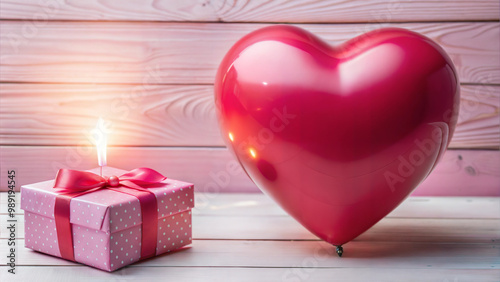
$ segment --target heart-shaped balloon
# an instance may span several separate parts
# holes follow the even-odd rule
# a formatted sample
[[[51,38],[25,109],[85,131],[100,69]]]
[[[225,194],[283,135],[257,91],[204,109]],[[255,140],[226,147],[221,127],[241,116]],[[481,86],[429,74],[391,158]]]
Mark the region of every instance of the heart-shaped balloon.
[[[331,46],[309,32],[293,26],[277,25],[255,31],[242,38],[227,53],[218,70],[215,83],[215,99],[219,122],[226,142],[233,151],[246,172],[260,189],[279,203],[281,207],[315,235],[334,245],[340,246],[361,234],[393,210],[427,177],[443,154],[453,134],[458,116],[459,84],[455,68],[443,49],[430,39],[409,30],[390,28],[376,30],[362,35],[336,47]]]

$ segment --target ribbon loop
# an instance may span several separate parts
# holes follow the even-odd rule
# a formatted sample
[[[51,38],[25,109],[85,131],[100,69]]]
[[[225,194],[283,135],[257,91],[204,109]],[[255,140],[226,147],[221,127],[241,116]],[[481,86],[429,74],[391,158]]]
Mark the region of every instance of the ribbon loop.
[[[156,184],[166,179],[167,178],[155,170],[148,168],[138,168],[133,170],[132,170],[120,176],[120,180],[127,180],[134,183],[138,185],[147,185]]]
[[[148,168],[137,168],[126,173],[118,177],[116,176],[112,176],[107,179],[101,176],[91,172],[66,169],[60,169],[57,174],[55,181],[54,188],[60,192],[69,193],[81,192],[95,189],[99,189],[109,187],[109,186],[116,187],[120,185],[132,188],[136,188],[136,186],[132,187],[126,184],[129,183],[133,183],[140,186],[156,184],[161,182],[167,178],[155,170]]]
[[[105,187],[107,181],[102,177],[96,174],[90,172],[73,170],[67,169],[60,169],[57,174],[55,180],[54,187],[60,192],[71,193],[90,190],[92,189]]]

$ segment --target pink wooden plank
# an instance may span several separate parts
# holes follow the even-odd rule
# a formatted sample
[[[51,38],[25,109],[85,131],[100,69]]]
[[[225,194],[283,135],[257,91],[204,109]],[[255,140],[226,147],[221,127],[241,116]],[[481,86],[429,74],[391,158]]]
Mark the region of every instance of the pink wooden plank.
[[[267,1],[263,0],[241,1],[226,1],[222,0],[202,1],[195,1],[159,0],[155,1],[133,0],[124,1],[114,0],[87,0],[83,3],[70,1],[3,0],[0,12],[0,19],[30,19],[37,15],[45,15],[52,20],[122,20],[145,21],[177,21],[272,22],[372,22],[389,21],[393,22],[402,21],[461,21],[484,20],[498,20],[499,2],[494,0],[458,1],[452,0],[430,1],[401,0],[392,2],[381,0],[364,1],[360,0],[343,1],[339,0],[311,0],[293,1],[281,0]]]
[[[123,83],[154,84],[181,83],[185,84],[204,83],[213,83],[215,72],[224,55],[239,38],[252,31],[268,25],[262,24],[171,23],[91,22],[46,22],[42,26],[31,29],[22,21],[3,21],[0,26],[0,80],[5,82]],[[499,40],[500,22],[463,22],[461,23],[415,23],[393,24],[327,24],[299,25],[323,38],[331,44],[338,44],[370,30],[386,26],[406,28],[423,34],[437,41],[449,54],[456,66],[462,82],[489,84],[500,83],[500,44]]]
[[[451,143],[449,148],[477,148],[484,146],[483,148],[491,148],[498,149],[500,145],[500,110],[500,87],[489,85],[478,85],[474,86],[466,85],[461,85],[461,98],[458,123]]]
[[[258,192],[257,188],[243,172],[231,174],[232,170],[228,167],[236,161],[226,148],[167,148],[155,147],[149,148],[127,147],[114,147],[108,149],[108,165],[124,169],[131,169],[144,166],[153,168],[165,173],[169,177],[194,183],[197,191],[206,192]],[[493,151],[449,150],[430,177],[417,188],[413,195],[486,196],[500,196],[500,151]],[[57,169],[64,167],[78,169],[89,169],[97,166],[95,153],[92,147],[57,147],[1,146],[0,150],[1,156],[0,181],[1,189],[5,192],[7,169],[17,169],[17,182],[21,185],[51,179],[55,176]]]
[[[489,228],[488,220],[493,219],[500,220],[500,197],[463,197],[449,196],[427,197],[420,196],[418,197],[410,197],[394,210],[385,217],[388,218],[397,218],[401,219],[410,218],[422,220],[422,224],[429,224],[429,219],[437,219],[442,220],[449,219],[465,219],[464,223],[456,223],[456,221],[446,221],[449,222],[454,222],[451,229],[460,227],[460,224],[477,224],[474,229],[479,228],[481,223],[479,220],[485,220],[483,228],[488,228],[489,232],[495,236],[500,237],[500,224],[497,229]],[[196,192],[195,197],[196,206],[192,211],[194,216],[200,216],[204,218],[211,216],[218,217],[253,217],[260,218],[289,217],[287,213],[282,209],[269,197],[261,193],[222,193],[214,196],[210,194]],[[8,204],[8,197],[7,192],[0,192],[0,206]],[[19,203],[21,198],[20,193],[16,193],[15,200]],[[23,215],[25,211],[17,209],[15,213],[18,215]],[[0,210],[0,216],[8,214],[7,210]],[[437,226],[442,225],[441,221],[434,224]],[[449,235],[458,231],[452,230]],[[391,225],[398,225],[397,221]],[[485,238],[485,242],[491,240]],[[300,239],[298,238],[287,238],[290,239]],[[268,223],[272,225],[276,223]]]
[[[500,273],[499,269],[450,269],[427,267],[422,269],[412,268],[340,268],[336,267],[328,268],[305,268],[314,256],[305,256],[299,265],[290,268],[268,267],[247,267],[243,266],[237,267],[233,266],[229,267],[146,267],[136,266],[126,267],[113,273],[109,273],[97,270],[84,266],[55,266],[51,267],[23,266],[16,277],[21,281],[34,281],[41,282],[64,281],[80,282],[95,281],[108,281],[129,279],[135,281],[156,281],[160,280],[173,281],[208,282],[218,282],[224,279],[241,282],[270,281],[302,281],[305,277],[309,281],[332,281],[332,276],[339,281],[354,282],[377,281],[403,281],[411,279],[425,281],[459,282],[463,281],[486,282],[496,281]],[[3,266],[1,274],[7,273]],[[168,256],[175,261],[175,255]],[[273,254],[268,255],[273,259]],[[264,255],[259,255],[260,259]]]
[[[151,85],[141,90],[141,96],[134,96],[133,90],[141,85],[100,85],[78,84],[17,84],[7,83],[1,85],[0,92],[2,101],[0,105],[0,145],[90,145],[84,130],[94,128],[99,116],[111,123],[112,134],[107,144],[123,146],[224,146],[216,119],[212,85]],[[498,149],[500,145],[500,87],[489,85],[461,85],[460,118],[449,148],[489,148]]]
[[[412,196],[465,196],[469,195],[480,196],[500,196],[500,151],[448,150],[441,161],[436,168],[426,180],[413,192]]]
[[[374,242],[360,240],[352,241],[344,246],[345,250],[344,256],[340,258],[334,255],[334,246],[322,241],[300,241],[266,240],[247,241],[243,240],[194,240],[192,246],[170,254],[161,255],[149,260],[137,263],[130,267],[152,266],[156,267],[169,266],[173,267],[177,266],[192,267],[196,266],[215,267],[235,267],[239,266],[256,267],[292,267],[300,264],[304,258],[317,256],[323,258],[317,260],[314,266],[320,268],[371,268],[380,270],[388,265],[395,268],[412,268],[421,269],[431,265],[435,268],[447,269],[451,268],[472,270],[498,268],[500,263],[496,258],[498,251],[493,244],[476,244],[441,242],[407,242],[400,240],[405,234],[400,234],[400,239]],[[26,249],[19,252],[22,260],[19,265],[50,265],[57,266],[60,259],[48,257]],[[256,217],[251,223],[253,228],[266,227],[273,237],[280,234],[280,228],[261,225]],[[60,265],[74,265],[70,262],[61,261]],[[5,248],[6,240],[0,240],[2,244],[1,248]],[[45,256],[47,261],[42,261]],[[24,243],[22,239],[18,243]],[[304,233],[308,231],[302,229]]]

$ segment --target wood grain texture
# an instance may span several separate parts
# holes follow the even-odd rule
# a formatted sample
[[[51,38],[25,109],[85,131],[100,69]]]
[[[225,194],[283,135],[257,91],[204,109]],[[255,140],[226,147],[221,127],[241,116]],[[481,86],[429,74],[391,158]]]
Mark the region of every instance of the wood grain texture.
[[[99,0],[77,1],[55,0],[0,0],[0,187],[0,191],[6,191],[6,170],[16,169],[18,185],[51,179],[59,168],[89,169],[96,166],[95,152],[89,145],[87,129],[93,128],[99,115],[113,122],[109,152],[109,165],[127,169],[143,166],[154,168],[171,177],[195,183],[197,207],[193,210],[193,246],[132,265],[112,273],[108,273],[24,249],[23,210],[17,211],[17,275],[8,274],[6,262],[8,229],[0,228],[0,256],[4,258],[0,267],[0,281],[112,281],[116,280],[153,281],[360,281],[498,281],[500,270],[500,42],[499,0],[458,1],[384,0],[295,0],[209,0]],[[243,172],[229,174],[228,165],[235,162],[221,140],[214,114],[212,87],[216,68],[227,50],[246,33],[272,23],[295,23],[322,37],[331,44],[339,44],[357,35],[384,26],[408,28],[428,36],[444,47],[456,65],[462,85],[460,117],[451,146],[456,148],[497,150],[449,150],[433,173],[411,195],[494,196],[490,197],[411,197],[365,233],[346,245],[342,260],[333,254],[334,248],[318,239],[290,217],[269,198],[264,196]],[[7,222],[6,193],[0,193],[0,222]],[[224,194],[244,191],[248,194]]]
[[[453,219],[429,218],[425,219],[410,217],[412,219],[404,218],[385,218],[351,242],[371,242],[376,245],[380,242],[448,243],[461,244],[468,244],[491,243],[500,244],[500,219]],[[286,240],[318,241],[319,239],[307,230],[291,217],[287,216],[198,216],[193,218],[193,238],[197,240],[277,240],[281,241]],[[24,239],[24,224],[19,224],[16,238]],[[7,239],[10,234],[8,229],[0,230],[0,239]],[[17,216],[18,222],[24,222],[24,215]],[[0,215],[0,219],[6,222],[8,218],[7,215]]]
[[[47,1],[25,0],[1,0],[0,19],[30,19],[45,15],[52,20],[117,20],[140,21],[199,21],[222,22],[318,22],[326,23],[351,22],[368,22],[429,21],[454,21],[499,20],[499,2],[494,0],[466,1],[443,0],[439,1],[417,1],[405,0],[393,1],[373,0],[369,1],[361,0],[348,1],[334,0],[271,1],[259,0],[213,0],[209,1],[195,0],[163,0],[157,1],[129,0],[125,2],[117,0],[94,0],[82,2],[51,0]]]
[[[495,219],[500,220],[500,197],[456,197],[452,196],[428,197],[421,196],[417,197],[410,197],[404,200],[405,201],[384,218],[405,219],[411,218],[418,219],[466,219],[470,220],[479,219]],[[193,214],[197,216],[215,216],[219,217],[223,216],[232,217],[242,216],[247,217],[288,217],[288,214],[275,202],[268,196],[263,197],[261,193],[226,193],[214,195],[210,194],[196,192],[195,199],[196,206],[193,210]],[[6,198],[0,192],[0,203],[6,203]],[[18,213],[23,214],[22,209]]]
[[[402,242],[462,243],[466,244],[487,243],[500,243],[500,220],[470,219],[426,219],[412,218],[410,223],[408,218],[385,218],[351,242]],[[257,217],[253,216],[229,217],[222,218],[210,216],[196,217],[193,222],[193,239],[211,239],[268,240],[320,240],[309,232],[292,218],[287,216],[277,217]],[[211,226],[219,226],[215,231]]]
[[[488,85],[468,86],[461,86],[461,100],[458,123],[450,146],[452,148],[491,148],[498,149],[500,146],[500,87]]]
[[[437,278],[448,279],[444,281],[495,281],[500,269],[500,250],[499,246],[500,230],[499,219],[486,219],[497,207],[500,198],[462,198],[450,197],[410,198],[401,203],[402,210],[425,208],[426,218],[421,218],[419,212],[401,218],[388,216],[376,224],[365,233],[346,245],[344,256],[339,259],[334,253],[334,247],[312,236],[309,232],[288,216],[276,213],[275,209],[262,209],[258,204],[245,209],[245,215],[236,215],[232,213],[241,207],[238,203],[252,201],[263,204],[270,203],[269,198],[261,194],[228,194],[215,197],[209,206],[213,208],[227,207],[223,214],[204,213],[204,208],[193,213],[193,244],[181,250],[137,263],[116,272],[108,273],[32,251],[24,247],[22,223],[17,231],[17,277],[28,278],[34,273],[47,275],[54,281],[62,280],[70,274],[96,281],[139,277],[151,280],[160,276],[166,280],[191,281],[200,275],[200,280],[205,281],[208,274],[200,269],[215,271],[209,275],[221,281],[229,270],[258,269],[259,273],[244,273],[254,279],[242,281],[288,281],[306,275],[298,280],[331,281],[332,277],[341,277],[343,281],[371,281],[375,278],[385,281],[404,281],[415,278],[433,281]],[[7,253],[6,233],[1,233],[0,253]],[[470,219],[458,218],[470,215],[468,211],[478,218]],[[484,204],[485,209],[473,209],[476,204]],[[0,195],[0,205],[4,201],[6,192]],[[453,270],[448,277],[439,272]],[[445,207],[455,210],[457,214],[452,215]],[[190,269],[190,272],[175,272],[179,269]],[[23,222],[23,215],[17,215],[18,222]],[[3,223],[6,219],[4,213],[0,218]],[[272,275],[267,270],[279,271]],[[208,195],[196,194],[197,198]],[[241,281],[236,277],[230,281]],[[1,271],[7,273],[4,266]],[[199,274],[191,276],[194,271]]]
[[[195,184],[195,190],[202,192],[258,192],[257,188],[244,172],[229,174],[228,165],[237,165],[234,157],[224,148],[175,148],[155,147],[151,148],[139,147],[113,147],[108,149],[108,165],[128,170],[138,167],[149,167],[157,170],[172,178],[190,182]],[[500,196],[500,151],[449,150],[433,172],[413,193],[413,195],[468,196]],[[18,186],[54,178],[58,169],[63,167],[83,170],[96,167],[96,157],[93,147],[56,147],[2,146],[0,150],[1,155],[0,180],[0,188],[5,191],[7,170],[16,169]]]
[[[55,281],[55,277],[60,281],[85,282],[90,281],[109,281],[130,279],[132,281],[154,281],[162,279],[170,281],[211,282],[229,281],[240,282],[251,282],[260,281],[264,282],[287,281],[304,281],[331,282],[333,276],[340,281],[356,282],[375,281],[407,281],[412,278],[422,281],[467,282],[487,282],[497,281],[500,274],[500,270],[496,269],[448,269],[427,267],[425,270],[412,268],[408,269],[395,268],[391,269],[361,268],[319,268],[307,269],[300,265],[289,268],[227,267],[138,267],[132,266],[123,268],[113,273],[109,273],[83,266],[57,266],[51,267],[23,266],[15,277],[16,281],[26,281],[49,282]],[[13,279],[7,273],[7,266],[0,266],[0,280]],[[171,259],[175,259],[175,255],[171,255]]]
[[[389,265],[395,268],[425,268],[429,265],[438,268],[473,269],[500,269],[500,263],[496,257],[500,254],[499,245],[485,244],[424,243],[386,242],[351,242],[345,245],[345,249],[349,251],[341,258],[333,256],[335,247],[323,241],[250,241],[226,240],[194,240],[191,248],[178,251],[171,255],[163,255],[133,265],[142,267],[149,266],[191,267],[201,266],[210,267],[293,267],[300,264],[304,258],[313,257],[315,253],[320,254],[324,258],[317,261],[315,267],[364,268],[370,267],[379,268]],[[56,265],[61,259],[54,258],[45,262],[41,261],[42,257],[33,255],[31,250],[25,249],[20,255],[21,265]],[[6,240],[0,240],[3,245],[0,250],[6,248]],[[274,253],[272,260],[262,257]],[[62,265],[76,265],[70,262],[63,262]],[[19,240],[23,245],[25,240]],[[382,256],[385,252],[387,257]]]
[[[419,197],[409,197],[400,205],[384,218],[406,219],[410,218],[421,219],[465,219],[469,220],[480,219],[500,219],[500,197],[425,197],[421,196]],[[270,197],[264,196],[260,193],[226,193],[216,194],[195,192],[195,199],[196,206],[192,211],[194,216],[233,217],[289,217],[287,213],[278,206]],[[7,197],[7,193],[0,192],[0,205],[6,205],[8,201]],[[18,204],[20,201],[20,193],[16,193],[15,197]],[[24,214],[23,209],[17,209],[15,214]],[[8,212],[0,210],[0,215]]]
[[[216,68],[224,55],[237,40],[249,32],[265,26],[265,24],[168,23],[92,22],[45,22],[43,26],[30,28],[26,23],[15,21],[2,21],[0,27],[0,77],[2,82],[112,83],[159,84],[179,83],[186,84],[213,83]],[[448,53],[456,65],[461,82],[489,84],[500,83],[500,44],[499,40],[500,22],[464,22],[458,23],[359,24],[320,24],[298,25],[322,37],[331,44],[338,44],[370,30],[385,26],[406,28],[424,34],[439,43]]]
[[[140,92],[134,92],[138,85],[72,85],[44,84],[1,84],[0,91],[2,102],[0,106],[0,135],[2,144],[31,145],[91,145],[88,132],[94,128],[98,118],[101,117],[111,124],[108,145],[131,146],[224,146],[216,120],[213,93],[213,86],[168,85],[152,85]]]
[[[91,145],[87,131],[94,128],[98,117],[102,117],[111,124],[108,145],[121,146],[224,146],[217,123],[213,98],[213,87],[209,85],[152,85],[137,92],[138,85],[36,84],[8,84],[0,84],[0,145]],[[498,149],[500,145],[500,86],[482,85],[475,86],[463,85],[461,91],[460,117],[451,143],[450,148]]]

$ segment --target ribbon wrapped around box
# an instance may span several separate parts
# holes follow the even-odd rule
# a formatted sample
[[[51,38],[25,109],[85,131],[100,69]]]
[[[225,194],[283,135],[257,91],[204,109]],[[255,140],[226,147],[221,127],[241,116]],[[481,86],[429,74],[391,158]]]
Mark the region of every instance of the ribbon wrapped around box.
[[[103,167],[103,178],[98,173],[99,169],[87,171],[60,170],[55,180],[21,186],[21,208],[25,210],[25,246],[31,249],[108,271],[113,271],[129,264],[183,247],[191,243],[191,210],[194,206],[194,188],[192,184],[167,178],[153,170],[145,168],[136,169],[129,172],[109,167]]]

